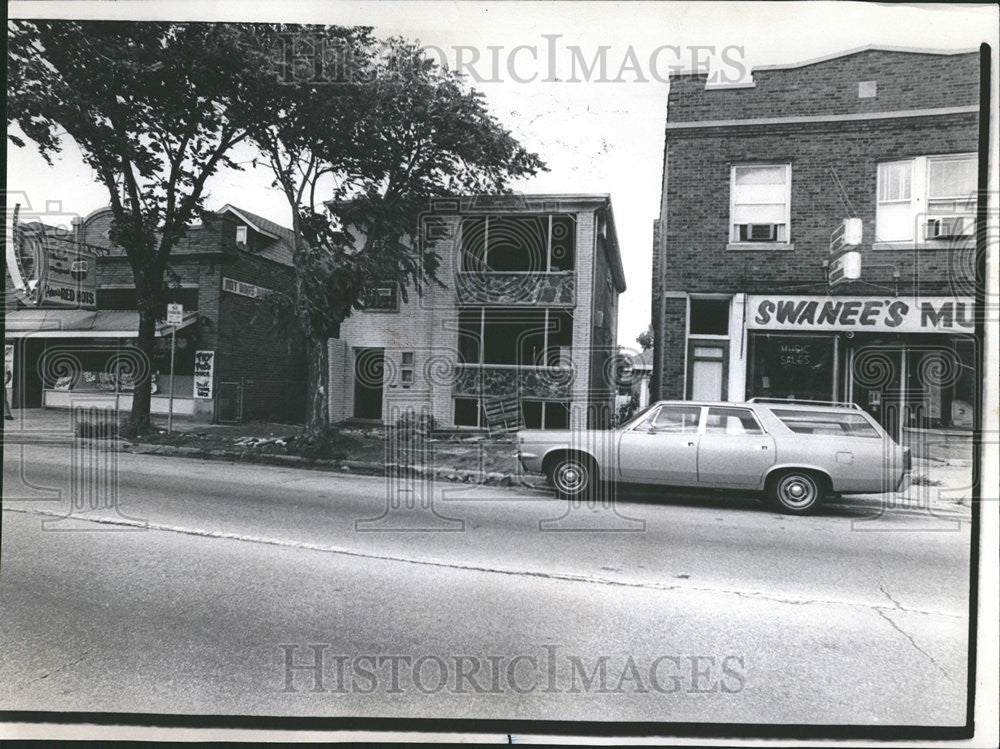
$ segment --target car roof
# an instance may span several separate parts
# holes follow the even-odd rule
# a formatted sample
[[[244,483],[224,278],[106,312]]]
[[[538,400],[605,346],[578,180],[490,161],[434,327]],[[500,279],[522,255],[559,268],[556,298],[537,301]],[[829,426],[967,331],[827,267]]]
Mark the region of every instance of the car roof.
[[[859,408],[852,405],[823,404],[806,401],[784,400],[774,400],[749,402],[727,401],[689,400],[663,400],[655,402],[652,406],[666,405],[736,407],[751,408],[755,407],[776,408],[796,408],[829,412],[859,412]]]

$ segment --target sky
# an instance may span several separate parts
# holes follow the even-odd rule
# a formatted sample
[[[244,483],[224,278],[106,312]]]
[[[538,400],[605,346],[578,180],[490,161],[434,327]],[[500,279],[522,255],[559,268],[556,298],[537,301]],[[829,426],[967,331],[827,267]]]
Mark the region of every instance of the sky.
[[[180,1],[95,3],[49,1],[8,3],[10,17],[136,18],[153,20],[266,21],[371,25],[379,36],[400,35],[419,42],[450,65],[463,64],[470,84],[484,93],[491,111],[526,147],[542,156],[550,170],[512,185],[525,193],[604,193],[611,194],[628,289],[620,298],[618,343],[630,348],[649,323],[653,220],[658,217],[669,69],[691,70],[703,63],[721,80],[745,79],[754,66],[793,64],[870,45],[938,51],[972,49],[997,39],[999,9],[994,5],[821,2],[484,2],[411,0],[404,2],[260,2]],[[107,195],[70,141],[51,168],[31,148],[8,147],[7,190],[50,222],[60,214],[84,215],[107,204]],[[207,208],[232,203],[288,226],[291,213],[282,195],[270,187],[270,173],[247,164],[246,172],[221,171],[208,182]],[[250,161],[252,152],[236,152],[237,161]]]

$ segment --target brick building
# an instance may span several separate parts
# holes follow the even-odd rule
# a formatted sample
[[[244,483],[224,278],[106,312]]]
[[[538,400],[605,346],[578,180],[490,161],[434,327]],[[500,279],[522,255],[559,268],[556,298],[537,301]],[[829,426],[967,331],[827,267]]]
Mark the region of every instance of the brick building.
[[[611,369],[616,346],[617,297],[626,288],[610,198],[606,195],[530,195],[441,199],[425,219],[423,233],[442,260],[437,275],[443,286],[431,285],[421,297],[411,292],[407,302],[392,284],[376,290],[362,313],[355,313],[341,325],[340,338],[330,340],[330,421],[353,419],[389,422],[406,409],[428,410],[439,427],[479,428],[523,422],[527,428],[560,428],[607,424],[613,414],[615,390]]]
[[[257,300],[267,291],[293,292],[292,233],[288,229],[229,204],[192,227],[170,256],[167,300],[183,305],[184,316],[176,331],[173,413],[206,422],[259,418],[286,421],[302,420],[305,401],[305,359],[293,326],[283,325]],[[5,342],[14,346],[13,401],[16,407],[62,407],[116,403],[123,410],[130,409],[134,375],[146,371],[135,347],[138,317],[132,272],[126,254],[109,240],[112,211],[107,208],[45,230],[45,244],[68,242],[89,254],[96,265],[96,309],[69,309],[25,304],[6,276]],[[167,413],[170,388],[170,328],[162,321],[157,327],[154,355],[148,366],[154,383],[151,412]],[[40,225],[26,225],[25,230],[39,237]]]
[[[654,224],[653,294],[654,350],[652,397],[733,400],[762,397],[852,401],[876,415],[894,436],[909,442],[931,431],[940,439],[969,437],[978,382],[972,312],[980,73],[978,53],[934,53],[868,48],[800,64],[755,69],[750,84],[713,87],[702,74],[674,74],[669,90],[660,217]]]

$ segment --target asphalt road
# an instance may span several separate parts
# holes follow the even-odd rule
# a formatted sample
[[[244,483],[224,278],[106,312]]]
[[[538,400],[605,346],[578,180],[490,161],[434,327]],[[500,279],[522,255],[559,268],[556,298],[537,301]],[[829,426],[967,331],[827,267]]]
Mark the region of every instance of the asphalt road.
[[[72,483],[68,448],[9,444],[4,454],[4,500],[0,584],[0,710],[108,711],[262,715],[505,718],[908,725],[961,725],[965,721],[969,524],[912,513],[889,513],[873,521],[870,509],[836,504],[807,519],[775,515],[745,496],[629,495],[610,508],[576,508],[536,491],[445,484],[398,493],[384,479],[260,466],[125,454],[98,480],[94,454]],[[92,510],[80,476],[98,481],[102,507]]]

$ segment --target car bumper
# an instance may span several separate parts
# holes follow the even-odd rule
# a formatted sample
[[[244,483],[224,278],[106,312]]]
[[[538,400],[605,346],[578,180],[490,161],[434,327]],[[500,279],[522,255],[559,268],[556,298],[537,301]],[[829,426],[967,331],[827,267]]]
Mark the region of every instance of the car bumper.
[[[898,481],[894,491],[897,492],[905,492],[910,488],[911,484],[911,475],[908,471],[904,472]]]
[[[541,456],[535,453],[529,452],[517,451],[517,457],[524,471],[534,473],[542,473],[542,460]]]

